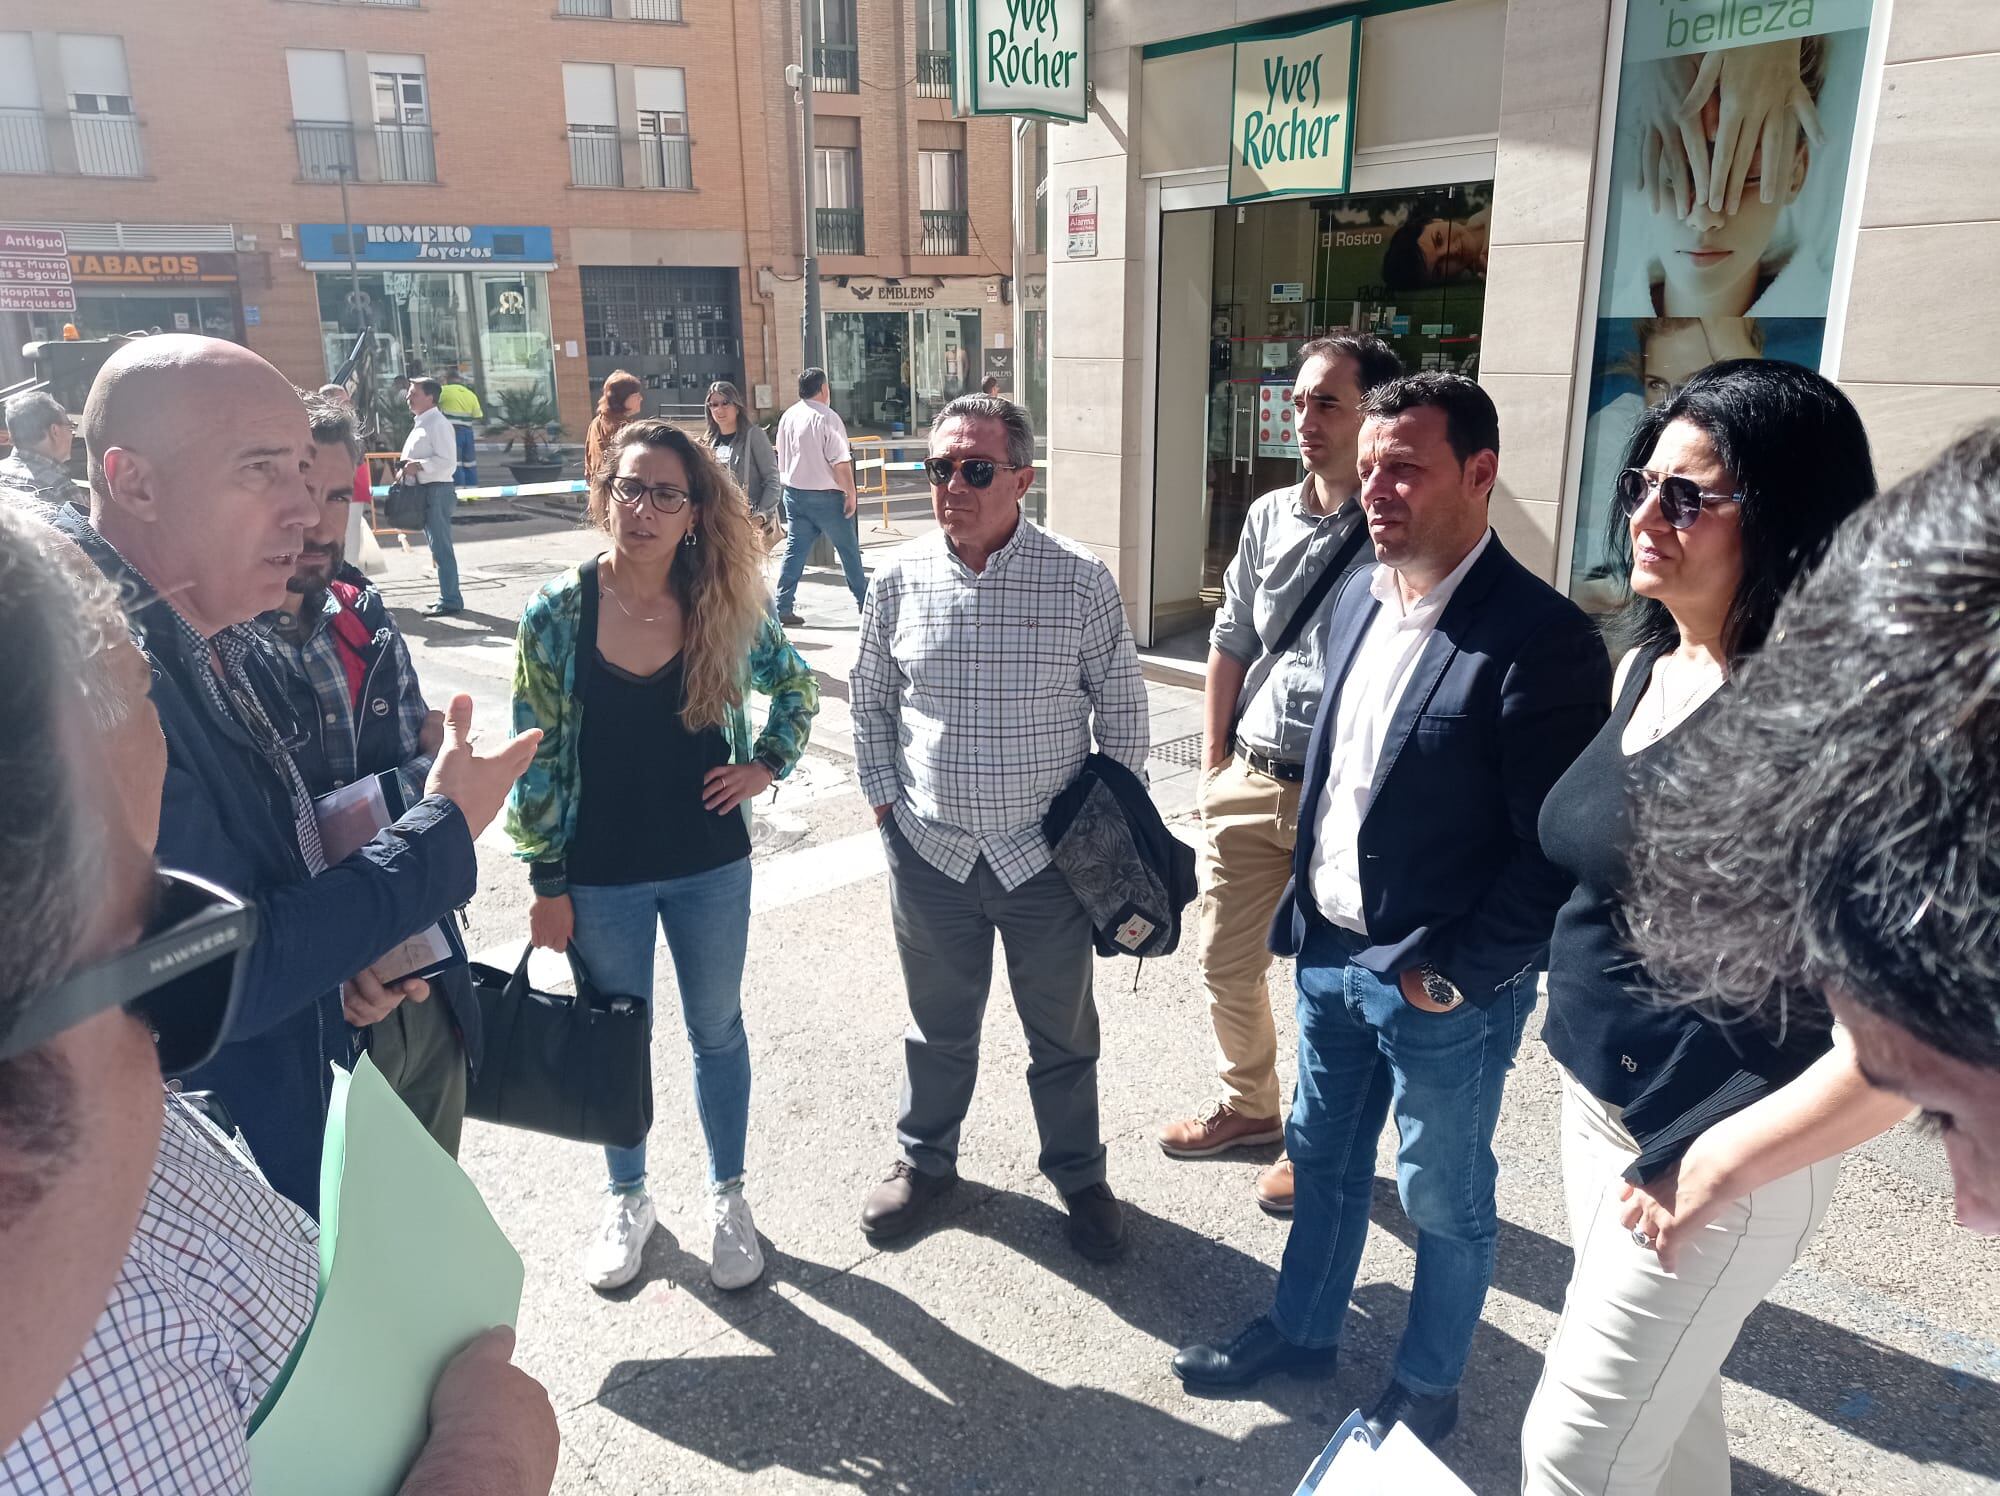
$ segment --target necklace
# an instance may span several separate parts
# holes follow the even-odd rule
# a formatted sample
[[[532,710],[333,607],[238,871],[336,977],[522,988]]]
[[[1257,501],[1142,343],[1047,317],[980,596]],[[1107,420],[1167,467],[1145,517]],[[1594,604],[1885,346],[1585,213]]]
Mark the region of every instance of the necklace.
[[[644,624],[653,624],[663,621],[667,615],[663,613],[656,615],[642,615],[634,612],[623,600],[611,584],[609,579],[600,572],[600,588],[630,620]]]
[[[1650,729],[1647,739],[1648,744],[1656,742],[1692,707],[1705,688],[1712,690],[1716,683],[1705,677],[1698,676],[1693,685],[1677,703],[1669,704],[1664,680],[1656,669],[1654,680],[1660,705],[1655,724]]]

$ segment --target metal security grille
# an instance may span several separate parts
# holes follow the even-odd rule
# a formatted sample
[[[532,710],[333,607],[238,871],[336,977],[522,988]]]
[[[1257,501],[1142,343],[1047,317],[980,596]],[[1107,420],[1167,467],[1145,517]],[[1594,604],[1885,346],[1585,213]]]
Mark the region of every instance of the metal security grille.
[[[593,386],[614,370],[625,369],[639,376],[646,386],[648,412],[682,409],[698,413],[709,382],[722,378],[743,385],[738,279],[731,268],[585,266],[581,272],[586,349]]]

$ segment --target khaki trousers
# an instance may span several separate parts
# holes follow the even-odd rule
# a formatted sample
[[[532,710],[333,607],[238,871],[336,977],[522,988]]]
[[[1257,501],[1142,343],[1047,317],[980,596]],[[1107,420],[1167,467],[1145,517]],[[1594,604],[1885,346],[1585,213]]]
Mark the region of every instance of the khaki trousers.
[[[1619,1223],[1622,1173],[1639,1153],[1616,1108],[1596,1098],[1563,1072],[1562,1155],[1565,1193],[1575,1260],[1565,1302],[1522,1433],[1524,1496],[1729,1496],[1731,1476],[1720,1371],[1746,1318],[1769,1294],[1817,1230],[1838,1182],[1840,1158],[1827,1159],[1772,1182],[1731,1204],[1680,1256],[1673,1275]]]
[[[377,1068],[441,1148],[456,1159],[460,1145],[468,1082],[466,1052],[453,1024],[448,1002],[435,986],[429,998],[421,1003],[406,1001],[369,1029],[369,1052]]]
[[[1276,1069],[1276,1037],[1266,979],[1272,958],[1267,944],[1270,922],[1291,872],[1301,786],[1271,778],[1235,757],[1205,775],[1197,797],[1203,834],[1199,851],[1198,960],[1207,987],[1224,1100],[1242,1115],[1263,1119],[1283,1116]]]

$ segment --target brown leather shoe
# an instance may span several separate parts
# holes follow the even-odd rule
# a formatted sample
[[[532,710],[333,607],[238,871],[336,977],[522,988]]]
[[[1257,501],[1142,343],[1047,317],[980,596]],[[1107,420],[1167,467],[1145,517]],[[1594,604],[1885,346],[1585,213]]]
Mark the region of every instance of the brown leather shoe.
[[[1107,1184],[1100,1182],[1064,1197],[1069,1213],[1068,1237],[1073,1247],[1088,1260],[1099,1262],[1111,1261],[1122,1255],[1126,1241],[1123,1209]]]
[[[1160,1129],[1158,1139],[1160,1147],[1170,1157],[1188,1159],[1211,1157],[1233,1148],[1258,1146],[1284,1141],[1284,1126],[1281,1118],[1255,1118],[1244,1115],[1225,1101],[1211,1100],[1194,1117],[1170,1122]]]
[[[908,1234],[924,1223],[934,1203],[960,1182],[956,1170],[937,1176],[917,1169],[906,1160],[898,1159],[887,1177],[871,1191],[865,1200],[860,1222],[862,1231],[872,1239],[890,1239]]]
[[[1294,1185],[1293,1166],[1288,1157],[1282,1157],[1259,1174],[1254,1187],[1258,1205],[1270,1215],[1288,1218],[1292,1215],[1294,1206]]]

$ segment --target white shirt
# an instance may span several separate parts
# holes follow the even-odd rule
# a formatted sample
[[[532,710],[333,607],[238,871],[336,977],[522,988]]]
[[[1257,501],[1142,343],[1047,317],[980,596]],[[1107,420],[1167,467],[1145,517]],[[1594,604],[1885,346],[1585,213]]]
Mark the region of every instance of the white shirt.
[[[451,482],[456,468],[456,437],[449,420],[434,406],[415,416],[412,429],[403,446],[401,456],[403,462],[417,461],[419,465],[419,481],[426,483]]]
[[[816,399],[802,399],[784,413],[779,424],[775,448],[780,483],[796,490],[826,492],[842,488],[833,467],[850,459],[850,450],[843,420],[826,402]]]
[[[1459,565],[1416,603],[1405,608],[1396,572],[1386,564],[1377,564],[1368,583],[1378,607],[1338,693],[1334,734],[1324,791],[1317,810],[1315,845],[1309,871],[1310,891],[1321,912],[1332,924],[1367,935],[1357,841],[1371,798],[1374,779],[1391,721],[1441,614],[1462,581],[1493,540],[1490,528]]]

